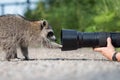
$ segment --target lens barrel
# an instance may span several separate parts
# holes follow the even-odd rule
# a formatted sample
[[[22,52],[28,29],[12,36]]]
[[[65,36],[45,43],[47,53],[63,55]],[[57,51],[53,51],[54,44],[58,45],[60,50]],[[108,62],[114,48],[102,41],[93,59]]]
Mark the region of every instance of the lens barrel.
[[[95,32],[91,33],[87,32],[78,32],[74,30],[61,30],[61,43],[63,47],[62,48],[63,51],[68,50],[73,50],[83,47],[103,47],[107,46],[107,38],[110,37],[111,37],[113,46],[116,47],[120,47],[120,33],[114,33],[116,32],[112,33],[114,32],[107,33],[109,32]]]

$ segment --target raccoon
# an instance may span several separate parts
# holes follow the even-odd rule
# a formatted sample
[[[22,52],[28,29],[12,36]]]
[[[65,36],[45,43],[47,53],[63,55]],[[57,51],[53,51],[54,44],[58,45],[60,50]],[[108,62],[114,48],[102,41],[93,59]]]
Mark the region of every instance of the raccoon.
[[[23,17],[19,15],[15,15],[9,14],[10,15],[6,15],[0,16],[0,45],[2,49],[6,54],[6,60],[10,61],[8,60],[12,59],[17,58],[17,46],[19,46],[23,55],[25,58],[25,60],[29,60],[28,53],[28,46],[32,44],[39,44],[50,48],[51,46],[52,48],[51,41],[55,41],[56,39],[56,38],[53,31],[52,27],[48,24],[47,20],[32,21],[28,20]]]

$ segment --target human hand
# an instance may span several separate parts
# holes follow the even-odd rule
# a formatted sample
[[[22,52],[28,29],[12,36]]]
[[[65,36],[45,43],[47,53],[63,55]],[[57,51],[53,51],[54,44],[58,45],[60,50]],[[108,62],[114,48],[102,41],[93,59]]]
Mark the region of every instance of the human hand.
[[[107,47],[104,47],[94,48],[94,52],[95,51],[99,52],[110,60],[112,60],[112,57],[115,52],[115,49],[113,45],[112,44],[111,38],[109,36],[107,39]]]

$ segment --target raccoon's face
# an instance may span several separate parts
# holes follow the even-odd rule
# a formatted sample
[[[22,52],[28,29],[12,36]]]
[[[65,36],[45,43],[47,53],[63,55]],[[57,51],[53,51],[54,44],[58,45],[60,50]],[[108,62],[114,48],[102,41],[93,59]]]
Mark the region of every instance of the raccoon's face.
[[[40,28],[41,26],[41,36],[44,38],[46,38],[50,40],[51,41],[56,41],[56,36],[55,38],[54,32],[52,28],[48,23],[46,20],[42,20],[41,23]]]

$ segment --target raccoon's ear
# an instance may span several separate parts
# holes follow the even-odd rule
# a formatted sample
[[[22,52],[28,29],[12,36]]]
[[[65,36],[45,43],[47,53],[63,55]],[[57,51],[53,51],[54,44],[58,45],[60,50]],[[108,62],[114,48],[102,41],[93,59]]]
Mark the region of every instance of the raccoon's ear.
[[[48,22],[45,20],[43,20],[41,26],[41,31],[43,28],[44,27],[48,25]]]
[[[45,26],[47,25],[47,21],[45,20],[44,19],[42,25]]]

